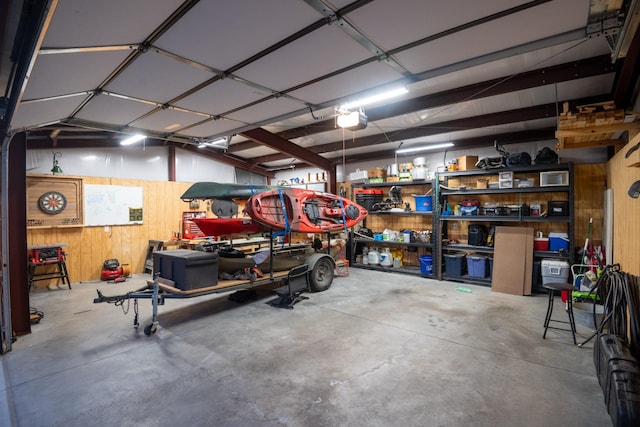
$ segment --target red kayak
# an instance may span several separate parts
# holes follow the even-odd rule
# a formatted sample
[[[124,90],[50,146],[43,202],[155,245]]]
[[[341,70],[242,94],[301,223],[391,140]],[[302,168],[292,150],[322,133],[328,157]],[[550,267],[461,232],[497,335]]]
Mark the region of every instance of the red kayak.
[[[256,222],[250,218],[193,218],[192,220],[206,236],[224,236],[242,234],[254,234],[267,231],[267,227],[261,224]]]
[[[282,230],[287,229],[294,232],[311,233],[338,231],[354,226],[365,218],[368,213],[366,209],[348,199],[329,193],[311,190],[292,188],[283,188],[263,192],[251,196],[245,205],[245,211],[254,221],[272,229]]]

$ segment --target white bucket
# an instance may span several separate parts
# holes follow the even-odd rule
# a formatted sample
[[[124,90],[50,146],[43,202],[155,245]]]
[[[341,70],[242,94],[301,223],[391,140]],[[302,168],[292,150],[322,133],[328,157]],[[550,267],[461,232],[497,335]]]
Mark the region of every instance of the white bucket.
[[[426,178],[427,173],[427,169],[425,165],[418,165],[414,164],[414,166],[412,170],[412,179],[415,180],[425,180]]]
[[[426,166],[427,160],[426,162],[426,157],[417,157],[419,158],[414,158],[413,161],[414,166],[418,165],[425,166]]]
[[[582,303],[576,303],[578,302],[572,304],[573,308],[573,312],[576,323],[578,323],[592,329],[595,329],[594,320],[594,304],[586,302]],[[604,317],[604,306],[597,304],[595,306],[596,314],[595,314],[597,325],[600,326]]]

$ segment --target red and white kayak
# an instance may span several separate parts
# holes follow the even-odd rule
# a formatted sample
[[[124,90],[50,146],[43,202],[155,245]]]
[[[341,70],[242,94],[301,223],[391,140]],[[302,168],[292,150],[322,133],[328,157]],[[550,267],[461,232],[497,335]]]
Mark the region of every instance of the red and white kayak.
[[[264,232],[268,230],[268,228],[250,218],[194,218],[191,219],[206,236],[218,236],[239,235],[254,234]]]
[[[282,230],[287,229],[294,232],[311,233],[338,231],[354,226],[365,218],[368,213],[366,209],[348,199],[329,193],[311,190],[292,188],[282,188],[263,192],[251,196],[245,205],[245,211],[254,221],[272,229]]]

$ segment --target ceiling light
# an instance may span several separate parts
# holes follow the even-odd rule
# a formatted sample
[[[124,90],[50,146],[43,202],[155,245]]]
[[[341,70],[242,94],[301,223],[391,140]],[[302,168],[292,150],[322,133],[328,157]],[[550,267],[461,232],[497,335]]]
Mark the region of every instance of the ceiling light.
[[[163,130],[169,131],[174,130],[182,126],[182,124],[180,123],[174,123],[164,127]]]
[[[351,130],[355,130],[362,129],[366,128],[368,122],[367,117],[363,112],[359,111],[354,111],[352,112],[342,113],[337,116],[337,125],[340,127]]]
[[[404,154],[422,151],[438,149],[442,148],[446,148],[454,146],[454,144],[450,142],[449,143],[433,144],[417,147],[413,147],[396,150],[396,154]]]
[[[126,139],[121,141],[120,144],[123,146],[125,146],[133,144],[146,138],[146,136],[141,134],[135,134],[137,135],[133,135]]]
[[[199,145],[198,143],[198,148],[213,147],[224,148],[224,149],[228,148],[231,138],[231,136],[225,136],[227,137],[214,138],[216,139],[208,140],[200,140]]]
[[[371,96],[358,100],[342,105],[338,108],[341,110],[348,110],[354,108],[359,107],[377,102],[408,93],[408,91],[405,87],[401,87],[390,91]]]

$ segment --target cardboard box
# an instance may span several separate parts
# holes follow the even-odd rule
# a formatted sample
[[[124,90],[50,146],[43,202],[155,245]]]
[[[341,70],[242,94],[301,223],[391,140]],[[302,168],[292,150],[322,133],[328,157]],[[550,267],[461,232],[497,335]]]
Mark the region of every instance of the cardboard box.
[[[462,156],[457,159],[457,164],[458,170],[462,171],[474,169],[478,168],[474,165],[478,162],[478,156]]]
[[[495,230],[494,263],[492,275],[492,291],[518,295],[531,295],[533,264],[533,250],[534,230],[530,227],[497,226]]]
[[[488,189],[489,180],[485,178],[478,178],[476,181],[476,188],[479,189]]]

